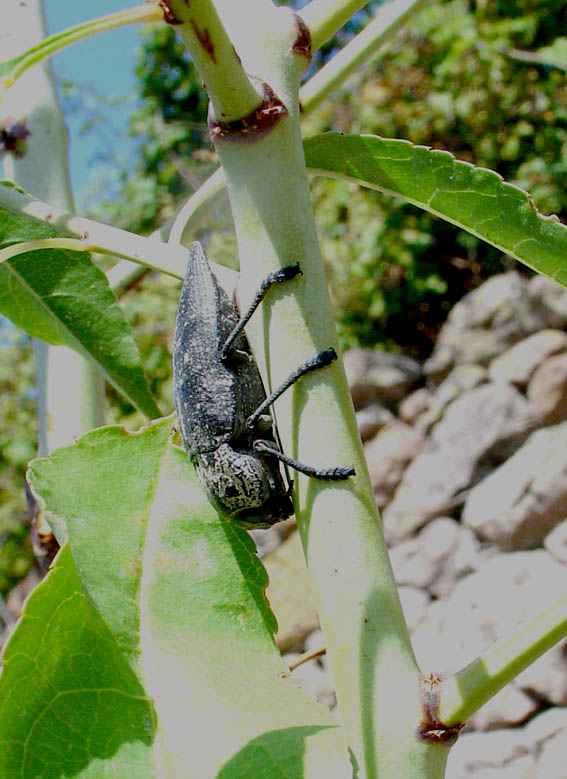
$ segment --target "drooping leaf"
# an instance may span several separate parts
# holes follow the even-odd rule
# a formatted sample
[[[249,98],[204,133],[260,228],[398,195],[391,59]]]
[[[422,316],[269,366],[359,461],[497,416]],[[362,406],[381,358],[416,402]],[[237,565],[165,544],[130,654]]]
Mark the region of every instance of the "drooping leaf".
[[[83,762],[73,776],[112,776],[118,761],[136,747],[134,775],[143,777],[151,769],[157,777],[282,777],[343,777],[351,774],[341,735],[329,712],[285,679],[286,669],[273,640],[275,622],[264,595],[267,578],[247,531],[219,518],[204,499],[187,456],[169,440],[171,421],[165,418],[133,435],[116,426],[88,432],[73,446],[57,450],[49,458],[33,462],[29,482],[61,540],[66,534],[78,576],[69,593],[83,587],[83,599],[110,637],[108,655],[119,658],[154,703],[157,719],[154,743],[147,753],[148,711],[138,721],[121,723],[123,716],[131,716],[130,700],[124,710],[118,695],[113,709],[115,737],[107,748],[99,730],[91,731],[91,738],[103,740],[83,750]],[[36,720],[21,703],[28,695],[28,685],[35,685],[39,699],[57,701],[57,685],[44,689],[45,675],[18,674],[17,665],[8,663],[0,681],[0,739],[11,752],[10,776],[21,776],[21,753],[17,747]],[[48,708],[41,721],[43,731],[63,734],[51,740],[40,772],[26,775],[65,776],[75,714],[72,708]],[[99,689],[106,669],[98,652],[89,655],[86,637],[82,662],[73,666],[76,705],[84,718],[103,719],[103,696],[82,695],[83,686]],[[48,663],[50,642],[58,640],[60,657],[69,641],[73,656],[73,614],[62,631],[26,615],[6,649],[7,661],[17,645],[44,645]],[[69,601],[68,595],[54,589],[56,567],[31,600],[47,597],[44,612],[55,611],[58,600]],[[20,705],[18,725],[7,730],[7,722]],[[57,670],[64,676],[70,666],[60,663]],[[88,620],[79,612],[77,630]]]
[[[315,173],[346,179],[389,194],[400,195],[406,200],[471,232],[537,271],[567,286],[567,228],[555,216],[545,216],[537,211],[529,195],[517,186],[505,182],[499,174],[456,159],[448,152],[411,144],[404,140],[388,139],[367,135],[344,135],[332,132],[307,139],[304,143],[307,166]]]
[[[23,254],[0,265],[0,311],[31,335],[56,345],[62,344],[74,349],[95,362],[108,380],[149,418],[161,416],[143,370],[141,359],[130,328],[104,274],[85,253],[59,250],[40,250]],[[29,217],[0,208],[0,247],[24,241],[56,237],[56,230]]]
[[[105,767],[112,765],[116,776],[134,775],[143,779],[153,776],[151,747],[155,728],[152,707],[137,677],[128,664],[111,633],[93,606],[78,577],[69,548],[65,546],[61,550],[49,574],[28,599],[22,619],[5,647],[0,689],[0,778],[76,776],[104,777]]]

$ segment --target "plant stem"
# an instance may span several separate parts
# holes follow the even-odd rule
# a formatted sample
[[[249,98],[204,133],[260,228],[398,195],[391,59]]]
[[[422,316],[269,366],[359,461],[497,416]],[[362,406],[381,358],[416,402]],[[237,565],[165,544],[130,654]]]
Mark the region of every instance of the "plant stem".
[[[312,51],[316,51],[340,29],[344,26],[355,13],[367,5],[368,0],[312,0],[298,12],[310,31]]]
[[[1,85],[4,90],[11,87],[14,83],[25,71],[63,49],[93,35],[123,26],[143,22],[157,21],[163,19],[163,13],[157,5],[146,4],[85,22],[43,39],[38,43],[26,50],[24,55],[17,58],[12,69]]]
[[[76,215],[19,191],[12,187],[0,185],[0,206],[50,225],[77,239],[81,245],[86,246],[92,251],[118,256],[182,279],[184,277],[188,258],[188,250],[183,247],[164,243],[159,240],[159,236],[145,237]]]
[[[354,464],[357,475],[346,482],[329,484],[299,474],[295,483],[296,514],[334,678],[352,761],[361,777],[441,777],[448,749],[418,742],[414,733],[421,717],[417,670],[384,541],[342,365],[337,363],[304,378],[275,403],[284,450],[296,459],[321,467]],[[245,311],[263,279],[276,268],[299,261],[304,275],[288,288],[275,289],[246,329],[268,389],[278,385],[309,357],[337,343],[332,313],[316,236],[299,127],[298,81],[308,62],[304,47],[295,43],[306,38],[298,19],[267,3],[261,18],[265,28],[247,36],[245,45],[237,49],[248,73],[270,74],[269,86],[287,111],[267,132],[232,138],[230,128],[216,138],[216,146],[225,171],[241,260],[240,305]],[[233,19],[228,0],[218,0],[217,9],[231,35]],[[260,53],[268,59],[262,64]]]
[[[215,195],[225,188],[226,182],[222,167],[216,170],[188,199],[183,205],[175,216],[172,225],[169,235],[168,241],[174,244],[179,243],[183,243],[189,239],[188,233],[195,220],[209,208]]]
[[[250,80],[211,0],[191,0],[191,4],[180,0],[168,0],[167,5],[171,10],[180,36],[186,45],[201,76],[211,101],[215,116],[221,121],[231,121],[251,113],[260,104],[260,97]]]
[[[443,681],[440,710],[440,719],[447,725],[465,721],[510,681],[531,664],[546,651],[567,635],[567,595],[556,601],[550,608],[535,618],[522,624],[508,637],[497,642],[470,664],[450,678]]]
[[[362,63],[368,60],[376,50],[399,29],[425,0],[393,0],[379,8],[374,19],[338,53],[301,87],[299,97],[303,119],[307,116]],[[188,244],[195,229],[195,225],[211,206],[212,199],[225,187],[224,169],[218,168],[186,202],[175,217],[169,239],[174,243]],[[300,15],[304,14],[304,8]]]
[[[2,104],[2,114],[19,120],[30,132],[25,152],[20,158],[8,154],[3,162],[6,175],[20,186],[67,208],[71,208],[73,203],[68,168],[66,130],[58,102],[51,68],[47,66],[31,70],[8,91]],[[35,340],[39,429],[38,449],[40,456],[46,455],[55,447],[73,442],[75,438],[90,428],[104,424],[102,402],[104,384],[101,374],[76,353],[65,347],[54,347]],[[31,40],[41,41],[45,33],[42,0],[29,0],[25,3],[9,0],[4,11],[5,31],[12,36],[3,40],[5,56],[18,56]],[[0,193],[18,194],[14,188],[0,187]]]

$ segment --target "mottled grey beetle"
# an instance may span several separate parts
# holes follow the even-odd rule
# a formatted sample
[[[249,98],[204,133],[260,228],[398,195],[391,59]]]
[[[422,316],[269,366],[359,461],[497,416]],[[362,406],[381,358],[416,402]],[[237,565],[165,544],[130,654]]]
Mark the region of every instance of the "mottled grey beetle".
[[[355,473],[352,467],[319,469],[304,465],[284,455],[278,446],[269,407],[283,392],[303,375],[327,365],[337,357],[333,349],[326,350],[302,365],[268,398],[243,328],[267,292],[274,284],[291,279],[301,273],[299,265],[287,266],[265,278],[246,315],[240,320],[236,307],[216,281],[200,242],[191,245],[189,263],[180,298],[173,348],[174,391],[176,411],[182,440],[210,501],[221,514],[237,520],[248,527],[263,528],[287,518],[294,512],[291,497],[292,483],[285,485],[281,470],[280,462],[317,479],[344,480]]]

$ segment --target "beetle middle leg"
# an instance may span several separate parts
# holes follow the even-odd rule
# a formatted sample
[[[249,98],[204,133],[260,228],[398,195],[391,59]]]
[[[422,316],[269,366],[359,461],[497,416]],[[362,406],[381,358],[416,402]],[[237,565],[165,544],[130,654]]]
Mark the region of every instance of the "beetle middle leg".
[[[327,366],[338,358],[334,349],[330,348],[321,352],[303,363],[273,392],[262,403],[249,417],[246,424],[249,429],[253,429],[262,418],[264,413],[285,391],[302,377],[314,371]],[[326,480],[345,480],[351,476],[355,475],[355,469],[351,466],[339,466],[326,469],[307,465],[287,456],[274,447],[261,440],[255,440],[253,445],[256,452],[274,457],[294,469],[311,477]]]

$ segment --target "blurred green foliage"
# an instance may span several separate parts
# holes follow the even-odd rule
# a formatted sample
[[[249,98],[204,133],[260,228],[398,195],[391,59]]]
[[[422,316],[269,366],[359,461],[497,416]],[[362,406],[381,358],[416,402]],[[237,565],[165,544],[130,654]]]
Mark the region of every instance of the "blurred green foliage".
[[[31,351],[31,339],[14,328],[7,326],[4,319],[0,328],[0,396],[2,400],[2,423],[0,427],[0,596],[4,596],[11,587],[25,576],[33,563],[33,556],[28,533],[29,525],[24,484],[25,473],[28,461],[35,455],[35,442],[37,431],[35,411],[33,363]]]
[[[425,5],[410,26],[401,31],[383,54],[348,80],[330,100],[306,121],[307,134],[333,130],[397,137],[451,151],[456,157],[496,170],[505,178],[530,191],[540,210],[567,218],[567,81],[559,62],[558,45],[548,51],[567,20],[565,4],[558,1],[525,0],[521,2],[449,0]],[[429,354],[438,331],[452,305],[484,279],[515,264],[475,237],[399,201],[341,182],[318,179],[313,184],[314,204],[343,346],[383,344],[392,348],[403,348],[422,358]]]
[[[137,344],[141,352],[150,387],[163,414],[171,413],[173,409],[172,370],[171,359],[171,344],[180,291],[180,282],[174,278],[154,272],[144,278],[142,282],[120,299],[126,318],[133,330]],[[110,402],[108,422],[122,424],[131,430],[137,429],[146,422],[141,413],[136,411],[130,403],[111,386],[107,384],[107,396]]]

